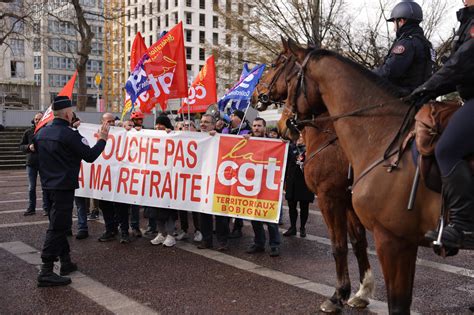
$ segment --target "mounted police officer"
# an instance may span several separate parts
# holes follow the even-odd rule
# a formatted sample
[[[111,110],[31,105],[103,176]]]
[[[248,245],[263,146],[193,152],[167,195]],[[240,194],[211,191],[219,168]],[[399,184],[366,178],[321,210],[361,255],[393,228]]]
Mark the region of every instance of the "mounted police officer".
[[[417,87],[427,80],[433,71],[433,60],[434,54],[432,49],[432,45],[424,35],[423,29],[418,25],[423,19],[423,13],[421,7],[415,2],[410,0],[398,3],[393,9],[390,17],[387,21],[394,23],[394,29],[396,32],[396,38],[385,59],[383,65],[373,71],[390,82],[394,85],[399,88],[400,96],[405,96],[411,93]]]
[[[105,147],[109,129],[108,125],[103,124],[98,133],[99,139],[94,147],[90,148],[86,139],[81,136],[79,132],[70,127],[73,117],[72,101],[66,96],[57,96],[51,106],[55,117],[51,125],[42,128],[32,140],[39,155],[39,170],[41,178],[42,186],[51,202],[51,207],[49,216],[50,222],[41,256],[43,263],[38,278],[38,286],[57,286],[70,284],[72,279],[63,276],[77,270],[77,265],[71,262],[69,246],[66,233],[71,227],[74,195],[75,190],[78,186],[78,176],[82,158],[88,162],[93,162],[101,153]],[[61,263],[60,276],[53,272],[54,263],[59,258]]]
[[[461,248],[464,237],[474,237],[462,232],[474,233],[474,199],[473,190],[474,184],[468,163],[463,159],[474,153],[474,126],[473,122],[474,112],[474,0],[464,0],[465,7],[457,12],[458,19],[461,23],[456,35],[451,55],[445,64],[426,82],[412,93],[411,98],[414,103],[421,104],[437,96],[450,93],[457,90],[464,101],[464,105],[452,116],[436,147],[435,154],[442,176],[442,190],[445,207],[450,210],[450,224],[443,229],[442,242],[446,247]],[[426,237],[432,236],[437,233],[429,232]]]

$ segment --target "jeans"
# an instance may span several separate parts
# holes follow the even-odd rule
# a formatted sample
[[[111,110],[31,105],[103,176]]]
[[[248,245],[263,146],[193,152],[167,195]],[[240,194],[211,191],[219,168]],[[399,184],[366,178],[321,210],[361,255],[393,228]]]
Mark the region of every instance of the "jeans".
[[[255,236],[254,237],[254,244],[259,247],[264,248],[266,240],[264,227],[263,226],[264,222],[256,221],[251,221]],[[281,241],[278,226],[278,224],[272,223],[266,223],[267,224],[269,235],[269,244],[271,248],[278,247]]]
[[[140,219],[139,210],[139,206],[137,205],[131,205],[130,224],[131,229],[138,230],[140,227],[139,221]]]
[[[82,197],[76,197],[74,198],[77,210],[78,224],[78,231],[88,231],[87,218],[87,205],[86,198]]]

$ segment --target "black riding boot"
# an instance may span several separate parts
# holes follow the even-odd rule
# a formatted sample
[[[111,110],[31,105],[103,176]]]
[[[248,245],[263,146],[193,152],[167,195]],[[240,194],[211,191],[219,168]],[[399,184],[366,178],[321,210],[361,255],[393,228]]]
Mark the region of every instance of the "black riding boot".
[[[71,279],[68,277],[64,277],[60,276],[53,272],[54,264],[54,259],[47,259],[43,258],[43,263],[41,269],[37,278],[38,284],[37,282],[38,287],[45,287],[60,286],[67,285],[71,283]]]
[[[446,177],[442,177],[442,191],[446,209],[450,210],[450,222],[444,229],[442,235],[442,242],[446,247],[457,248],[461,248],[465,235],[463,232],[474,232],[474,196],[473,191],[474,183],[468,163],[465,160],[456,165]]]
[[[60,274],[61,276],[65,276],[73,272],[78,270],[77,264],[76,264],[72,262],[69,254],[65,254],[67,255],[60,256],[60,264],[61,262]]]

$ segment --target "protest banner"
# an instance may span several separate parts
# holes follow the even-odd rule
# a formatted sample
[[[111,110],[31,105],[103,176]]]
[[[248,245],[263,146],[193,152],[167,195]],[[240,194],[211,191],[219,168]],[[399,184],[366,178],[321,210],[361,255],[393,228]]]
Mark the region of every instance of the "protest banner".
[[[170,132],[147,130],[137,131],[133,129],[128,132],[121,128],[111,127],[106,147],[99,158],[93,163],[82,162],[79,177],[79,188],[76,192],[76,196],[86,197],[139,205],[200,212],[277,223],[279,217],[288,145],[280,140],[261,138],[244,139],[243,137],[230,135],[219,135],[211,136],[207,133],[191,132]],[[98,125],[82,124],[79,129],[90,145],[94,145],[97,140]]]

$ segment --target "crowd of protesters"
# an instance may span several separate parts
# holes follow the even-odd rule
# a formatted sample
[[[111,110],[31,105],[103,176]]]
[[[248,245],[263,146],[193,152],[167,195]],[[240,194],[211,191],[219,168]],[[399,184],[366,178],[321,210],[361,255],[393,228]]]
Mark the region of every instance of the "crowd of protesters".
[[[232,229],[230,226],[232,218],[224,216],[215,216],[206,213],[192,212],[167,208],[132,205],[116,202],[79,197],[75,197],[77,227],[76,239],[84,239],[89,237],[88,228],[88,221],[99,219],[100,209],[104,221],[105,231],[98,239],[101,243],[117,240],[125,244],[136,238],[149,237],[152,245],[170,247],[174,246],[178,240],[192,239],[199,249],[214,249],[225,252],[229,248],[228,239],[242,237],[243,219],[233,219]],[[155,119],[154,130],[170,131],[205,132],[212,136],[218,133],[240,135],[246,138],[257,137],[279,138],[278,129],[268,128],[265,119],[258,117],[251,123],[247,121],[244,111],[236,110],[231,114],[228,122],[209,114],[202,114],[197,127],[194,120],[176,118],[174,125],[167,115],[161,114]],[[282,236],[295,236],[297,232],[298,202],[300,207],[300,237],[306,237],[305,225],[308,218],[309,203],[314,202],[314,194],[308,190],[304,181],[302,165],[305,157],[305,147],[301,137],[297,143],[290,144],[284,190],[285,188],[289,209],[290,227]],[[29,182],[29,205],[24,215],[34,215],[36,211],[36,181],[38,174],[38,156],[32,143],[35,127],[42,117],[42,113],[37,113],[32,122],[34,126],[26,131],[20,144],[21,150],[27,154],[27,170]],[[245,252],[251,254],[265,252],[266,238],[263,224],[267,225],[270,252],[270,256],[275,257],[280,255],[280,236],[279,227],[282,223],[280,214],[279,224],[250,221],[254,234],[253,242]],[[144,129],[144,115],[140,112],[133,112],[129,120],[121,122],[110,113],[103,113],[100,123],[123,127],[128,131]],[[140,208],[143,208],[143,218],[147,219],[147,227],[143,234],[140,228]],[[49,200],[43,196],[43,205],[44,215],[48,216]],[[77,128],[80,124],[80,117],[74,116],[71,128]],[[190,229],[189,219],[191,215],[193,228]],[[215,248],[214,234],[217,241]],[[68,234],[73,235],[71,230]]]

